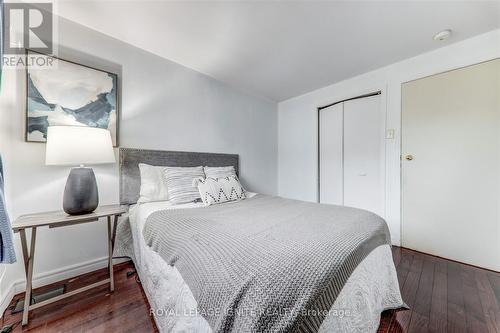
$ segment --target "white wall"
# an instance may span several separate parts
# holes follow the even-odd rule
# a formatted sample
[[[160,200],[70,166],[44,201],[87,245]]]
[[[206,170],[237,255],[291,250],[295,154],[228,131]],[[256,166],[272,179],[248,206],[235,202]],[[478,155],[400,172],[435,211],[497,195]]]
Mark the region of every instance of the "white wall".
[[[386,140],[386,217],[394,244],[400,244],[401,209],[400,204],[400,153],[401,105],[401,83],[445,71],[500,57],[500,29],[417,56],[311,92],[279,103],[278,108],[278,194],[281,196],[310,201],[317,201],[317,107],[347,98],[380,90],[385,98],[383,104],[386,109],[386,129],[395,129],[395,139]]]
[[[235,90],[209,77],[64,19],[59,19],[59,31],[60,57],[120,73],[121,77],[121,102],[120,145],[126,147],[230,153],[240,153],[240,168],[242,181],[249,190],[276,195],[277,189],[277,107],[276,103]],[[20,215],[33,212],[60,209],[62,204],[62,193],[69,169],[65,167],[48,167],[44,165],[45,144],[24,142],[25,92],[25,71],[5,70],[0,98],[1,147],[7,161],[6,176],[10,214],[14,218]],[[95,223],[56,229],[41,228],[37,234],[37,252],[34,266],[36,285],[105,266],[103,258],[106,254],[106,229],[104,224]],[[100,204],[118,203],[118,165],[95,166],[100,194]],[[18,264],[1,267],[0,272],[6,268],[6,273],[0,282],[0,297],[5,301],[1,306],[5,306],[14,292],[18,292],[24,287],[22,266],[19,260]],[[19,235],[15,235],[18,258],[21,258]]]

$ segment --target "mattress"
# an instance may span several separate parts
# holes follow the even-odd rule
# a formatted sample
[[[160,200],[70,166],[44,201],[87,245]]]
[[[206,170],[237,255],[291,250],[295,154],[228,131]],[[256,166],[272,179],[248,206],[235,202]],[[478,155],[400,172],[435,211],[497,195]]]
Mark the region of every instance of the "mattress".
[[[173,205],[168,202],[152,202],[131,206],[129,220],[133,243],[134,261],[145,292],[151,307],[150,313],[154,318],[160,332],[213,332],[206,320],[198,313],[196,300],[181,275],[175,267],[170,266],[156,253],[146,245],[142,232],[145,222],[149,215],[158,210],[202,207],[202,203],[193,203],[181,205]],[[389,245],[381,245],[372,251],[358,266],[351,275],[322,324],[319,332],[376,332],[380,321],[380,314],[384,309],[397,308],[403,306],[390,247]]]

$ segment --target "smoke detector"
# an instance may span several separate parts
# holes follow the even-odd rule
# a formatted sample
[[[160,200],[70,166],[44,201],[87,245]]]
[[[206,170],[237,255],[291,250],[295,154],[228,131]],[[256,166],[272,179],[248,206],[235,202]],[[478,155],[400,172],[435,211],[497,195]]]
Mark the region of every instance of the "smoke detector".
[[[433,39],[437,41],[442,41],[448,39],[452,34],[452,30],[450,29],[445,29],[447,30],[443,30],[437,33],[433,36]]]

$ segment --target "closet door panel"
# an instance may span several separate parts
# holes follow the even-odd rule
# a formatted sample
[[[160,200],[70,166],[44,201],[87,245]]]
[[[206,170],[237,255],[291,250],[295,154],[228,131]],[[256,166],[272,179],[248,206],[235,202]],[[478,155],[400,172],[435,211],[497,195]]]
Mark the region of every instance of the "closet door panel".
[[[343,205],[343,173],[342,169],[343,141],[343,107],[341,103],[319,111],[320,151],[320,184],[319,201],[322,203]]]
[[[369,210],[384,217],[384,175],[385,151],[384,138],[385,120],[380,104],[380,95],[344,102],[344,205]]]

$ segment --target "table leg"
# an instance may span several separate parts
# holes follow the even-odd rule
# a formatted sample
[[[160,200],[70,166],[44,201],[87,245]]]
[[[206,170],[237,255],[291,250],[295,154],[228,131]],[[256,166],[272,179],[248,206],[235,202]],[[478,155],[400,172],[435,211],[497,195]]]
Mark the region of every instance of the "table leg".
[[[32,283],[33,274],[34,256],[35,252],[36,232],[36,227],[33,227],[32,230],[31,237],[30,250],[29,254],[25,255],[24,251],[27,250],[26,238],[24,237],[23,254],[25,258],[28,257],[28,262],[26,274],[26,280],[27,278],[24,306],[23,316],[22,321],[22,325],[26,325],[28,323],[29,307],[31,303]]]
[[[22,248],[24,262],[25,274],[27,278],[28,272],[28,268],[29,256],[27,244],[26,234],[25,229],[22,229],[18,232],[20,232],[20,236]]]
[[[108,266],[109,270],[110,286],[110,291],[113,292],[114,290],[114,284],[113,263],[112,259],[113,253],[113,234],[111,220],[111,216],[107,216],[108,234]]]
[[[114,250],[115,241],[117,228],[118,218],[117,214],[116,216],[115,214],[113,224],[112,241],[112,249]]]

